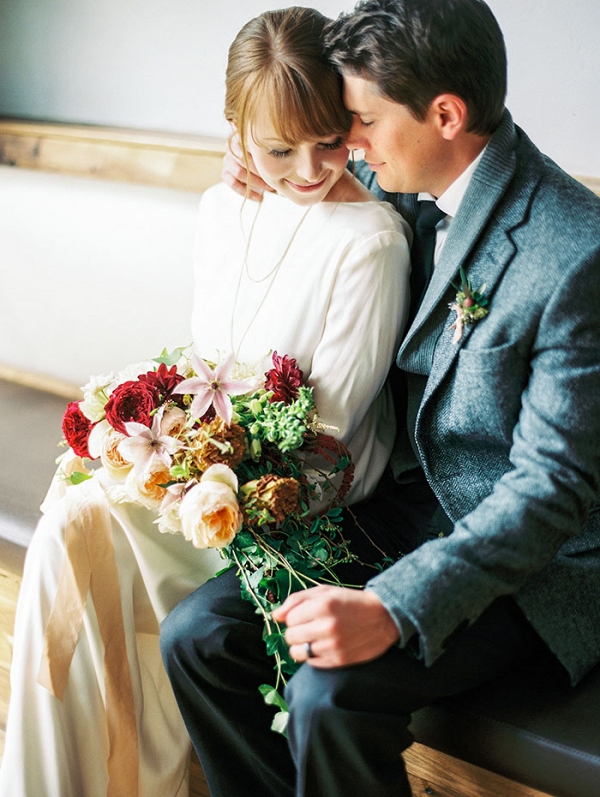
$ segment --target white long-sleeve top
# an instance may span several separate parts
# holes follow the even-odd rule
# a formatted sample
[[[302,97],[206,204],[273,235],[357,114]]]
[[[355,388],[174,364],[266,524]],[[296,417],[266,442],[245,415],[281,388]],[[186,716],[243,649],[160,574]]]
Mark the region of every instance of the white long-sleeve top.
[[[409,251],[403,219],[389,204],[372,201],[352,203],[323,202],[308,209],[278,195],[266,194],[260,205],[243,199],[222,183],[206,191],[201,200],[195,254],[195,289],[192,329],[196,351],[203,357],[219,359],[233,351],[238,361],[253,364],[272,351],[295,358],[313,392],[320,421],[334,428],[330,432],[349,447],[355,464],[355,477],[348,501],[359,501],[373,490],[387,463],[395,436],[394,411],[388,387],[383,388],[403,330],[408,302]]]

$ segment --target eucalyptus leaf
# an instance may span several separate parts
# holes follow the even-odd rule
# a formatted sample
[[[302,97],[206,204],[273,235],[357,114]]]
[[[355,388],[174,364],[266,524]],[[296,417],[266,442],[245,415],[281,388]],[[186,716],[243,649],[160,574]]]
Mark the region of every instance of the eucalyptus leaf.
[[[282,711],[277,713],[273,719],[271,726],[271,730],[280,734],[287,737],[287,726],[289,718],[289,712],[286,711]]]
[[[93,474],[84,473],[75,471],[70,475],[68,480],[74,485],[76,485],[93,478]]]
[[[182,347],[176,348],[169,354],[166,348],[164,348],[159,357],[153,359],[153,361],[170,367],[178,363],[187,347]]]
[[[274,705],[283,711],[289,711],[289,710],[286,702],[273,685],[263,684],[259,686],[259,691],[263,696],[264,702],[268,705]]]

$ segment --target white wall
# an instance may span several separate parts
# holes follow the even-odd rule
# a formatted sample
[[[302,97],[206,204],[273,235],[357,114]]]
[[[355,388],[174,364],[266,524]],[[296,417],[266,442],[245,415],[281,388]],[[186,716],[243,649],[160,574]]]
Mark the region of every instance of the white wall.
[[[81,384],[92,374],[108,371],[189,341],[191,258],[198,195],[0,167],[0,363]],[[217,135],[226,135],[221,119],[223,73],[227,48],[237,29],[248,19],[271,5],[261,0],[0,0],[0,114],[6,114]],[[600,0],[489,0],[505,32],[509,54],[509,108],[539,146],[572,173],[600,178],[600,148],[596,143],[600,122],[600,46]],[[353,7],[353,0],[311,0],[301,5],[313,5],[332,17]]]
[[[226,131],[221,118],[223,75],[227,48],[238,29],[248,19],[277,3],[260,0],[51,0],[0,0],[0,114],[225,136]],[[590,0],[488,0],[505,33],[509,56],[509,105],[518,123],[525,127],[538,145],[571,173],[600,178],[600,149],[596,142],[600,121],[600,43],[600,1]],[[298,5],[312,5],[331,17],[353,8],[354,0],[299,0]]]
[[[82,386],[91,374],[111,372],[131,363],[158,356],[163,348],[190,344],[191,263],[199,195],[0,166],[0,363]]]
[[[279,6],[261,0],[108,0],[0,0],[0,114],[133,127],[220,136],[227,133],[222,119],[223,83],[228,46],[243,24],[266,9]],[[312,6],[331,17],[354,6],[352,0],[295,0],[281,5]]]
[[[521,125],[540,148],[572,174],[600,178],[600,148],[597,143],[600,126],[600,42],[600,0],[488,0],[504,32],[508,55],[508,105],[517,123]]]

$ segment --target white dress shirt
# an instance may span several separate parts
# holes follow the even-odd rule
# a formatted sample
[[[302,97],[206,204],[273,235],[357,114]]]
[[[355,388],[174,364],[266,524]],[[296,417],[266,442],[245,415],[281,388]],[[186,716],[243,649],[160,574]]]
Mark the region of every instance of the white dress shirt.
[[[437,198],[428,193],[422,192],[418,194],[418,200],[434,200],[439,208],[447,214],[445,218],[440,221],[436,227],[436,241],[434,253],[434,268],[437,263],[452,223],[472,177],[485,151],[485,147],[454,182]]]

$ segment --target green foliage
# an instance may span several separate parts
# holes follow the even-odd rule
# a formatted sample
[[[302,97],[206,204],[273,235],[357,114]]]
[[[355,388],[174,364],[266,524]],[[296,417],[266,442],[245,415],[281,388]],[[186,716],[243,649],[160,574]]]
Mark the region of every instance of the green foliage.
[[[185,352],[190,350],[191,346],[175,348],[170,354],[165,347],[159,357],[153,359],[153,361],[170,367],[178,363]]]
[[[74,471],[68,478],[72,485],[76,485],[93,478],[93,474]]]
[[[481,285],[477,290],[473,289],[472,284],[461,265],[459,272],[461,281],[460,286],[453,284],[453,286],[457,292],[455,302],[457,308],[461,315],[463,323],[469,324],[484,318],[488,313],[489,300],[484,294],[486,284]]]
[[[292,451],[302,446],[307,429],[305,422],[309,413],[315,407],[311,388],[300,387],[298,398],[289,404],[269,401],[271,394],[263,390],[257,391],[250,396],[232,397],[235,420],[247,429],[251,441],[256,441],[259,445],[255,447],[260,454],[264,443],[274,444],[282,453]]]
[[[289,713],[288,705],[275,688],[269,685],[261,685],[259,688],[264,700],[267,705],[272,705],[280,709],[274,718],[271,726],[272,730],[286,736],[286,730]]]
[[[301,519],[289,515],[282,523],[255,528],[246,525],[224,551],[228,560],[236,563],[241,581],[242,596],[253,603],[265,621],[263,637],[268,655],[273,657],[277,680],[274,686],[262,685],[261,690],[266,702],[279,708],[272,725],[273,730],[285,734],[287,719],[287,707],[279,691],[287,683],[287,679],[297,671],[299,664],[291,658],[284,636],[285,629],[272,618],[271,612],[292,593],[322,583],[342,584],[335,573],[336,566],[356,559],[342,533],[341,527],[342,511],[338,506],[321,515]]]

